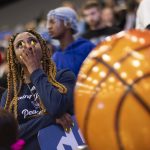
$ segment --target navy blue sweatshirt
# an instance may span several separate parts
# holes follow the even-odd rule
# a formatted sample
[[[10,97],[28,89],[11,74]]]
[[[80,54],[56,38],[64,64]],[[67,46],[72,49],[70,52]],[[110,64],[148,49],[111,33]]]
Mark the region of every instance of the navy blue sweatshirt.
[[[27,85],[28,84],[23,84],[20,93],[18,97],[18,119],[20,130],[20,138],[21,138],[25,139],[27,143],[33,139],[33,137],[37,138],[37,134],[39,130],[48,126],[54,123],[54,119],[60,116],[66,112],[73,114],[73,91],[75,83],[75,75],[70,71],[66,69],[57,72],[56,79],[56,80],[64,85],[67,89],[68,90],[66,94],[61,94],[52,84],[48,82],[48,78],[47,76],[42,69],[38,69],[32,73],[31,78],[31,83]],[[48,114],[35,118],[34,116],[38,114],[40,110],[39,105],[39,100],[38,96],[39,96],[47,110]],[[1,107],[4,107],[6,100],[7,91],[6,90],[2,97],[1,102]]]

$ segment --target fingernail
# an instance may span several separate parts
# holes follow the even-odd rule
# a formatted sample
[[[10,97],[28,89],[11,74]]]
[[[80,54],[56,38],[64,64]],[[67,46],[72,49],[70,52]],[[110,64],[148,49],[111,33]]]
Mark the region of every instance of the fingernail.
[[[65,131],[68,132],[67,128],[66,127]]]
[[[20,59],[22,59],[22,56],[20,56]]]
[[[70,132],[73,130],[70,128],[69,131]]]

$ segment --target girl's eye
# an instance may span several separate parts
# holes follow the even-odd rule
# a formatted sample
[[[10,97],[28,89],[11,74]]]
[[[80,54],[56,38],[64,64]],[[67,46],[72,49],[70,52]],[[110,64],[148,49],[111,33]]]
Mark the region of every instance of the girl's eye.
[[[19,43],[18,42],[17,48],[22,48],[25,44],[23,41]]]
[[[35,46],[36,42],[37,41],[31,40],[31,45]]]

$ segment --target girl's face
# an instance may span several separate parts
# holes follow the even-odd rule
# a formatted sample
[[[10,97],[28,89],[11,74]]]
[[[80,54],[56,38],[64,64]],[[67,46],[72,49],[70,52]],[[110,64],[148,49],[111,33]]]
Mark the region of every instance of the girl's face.
[[[20,57],[22,54],[23,50],[29,49],[30,50],[35,50],[36,52],[36,54],[37,52],[40,60],[42,57],[42,52],[40,44],[38,40],[35,36],[28,32],[23,32],[19,34],[18,34],[16,38],[15,39],[14,44],[13,44],[16,56],[19,62],[19,63],[23,65],[24,64],[21,58]]]

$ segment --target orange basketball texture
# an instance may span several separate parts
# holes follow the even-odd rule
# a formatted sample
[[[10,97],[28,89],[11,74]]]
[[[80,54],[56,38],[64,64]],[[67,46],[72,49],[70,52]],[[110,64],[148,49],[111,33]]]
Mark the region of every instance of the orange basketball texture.
[[[84,62],[82,66],[78,77],[77,82],[75,89],[75,112],[79,126],[86,140],[90,150],[150,150],[150,31],[131,30],[126,32],[121,32],[113,36],[106,38],[106,40],[95,48]]]

